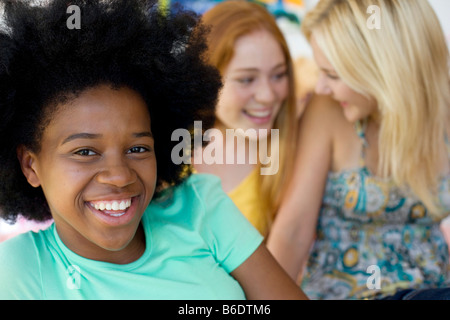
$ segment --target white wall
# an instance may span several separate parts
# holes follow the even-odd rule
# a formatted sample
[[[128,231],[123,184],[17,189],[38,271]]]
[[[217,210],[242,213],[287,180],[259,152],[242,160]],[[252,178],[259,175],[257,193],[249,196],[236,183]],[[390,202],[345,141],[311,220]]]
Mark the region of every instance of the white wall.
[[[429,0],[429,1],[434,8],[440,20],[446,36],[447,42],[450,48],[450,1],[448,0]]]

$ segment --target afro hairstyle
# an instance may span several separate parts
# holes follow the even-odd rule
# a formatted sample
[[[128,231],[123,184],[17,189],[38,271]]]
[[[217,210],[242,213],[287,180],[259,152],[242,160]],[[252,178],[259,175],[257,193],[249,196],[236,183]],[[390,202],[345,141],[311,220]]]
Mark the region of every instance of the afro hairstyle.
[[[58,106],[75,98],[85,90],[103,84],[116,88],[127,86],[140,94],[149,108],[155,144],[157,167],[157,191],[181,183],[190,173],[190,166],[173,164],[170,153],[178,141],[170,141],[174,129],[183,128],[192,131],[194,121],[202,120],[202,129],[206,130],[214,125],[214,111],[221,84],[220,74],[216,69],[206,64],[204,55],[206,50],[205,27],[201,25],[199,15],[179,8],[163,9],[154,1],[138,0],[53,0],[36,5],[24,0],[0,0],[4,10],[4,20],[0,27],[0,217],[12,223],[20,215],[29,220],[44,221],[52,217],[41,187],[35,188],[29,185],[21,170],[17,155],[18,146],[23,145],[34,152],[39,152],[43,132]],[[79,7],[81,20],[80,29],[68,29],[68,8],[71,4]]]

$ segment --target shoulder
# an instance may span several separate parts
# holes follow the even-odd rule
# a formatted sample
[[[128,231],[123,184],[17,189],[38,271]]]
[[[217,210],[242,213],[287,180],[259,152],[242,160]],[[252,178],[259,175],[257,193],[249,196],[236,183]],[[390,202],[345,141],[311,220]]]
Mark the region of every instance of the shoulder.
[[[307,105],[300,119],[299,125],[297,153],[299,153],[303,158],[306,154],[308,157],[312,155],[312,151],[320,153],[322,157],[325,151],[326,153],[326,158],[330,158],[329,150],[331,150],[335,137],[340,134],[340,127],[348,125],[344,117],[342,110],[336,101],[327,96],[315,95],[313,97]]]
[[[183,214],[183,221],[191,221],[197,231],[207,245],[217,261],[229,272],[233,270],[249,257],[261,243],[263,238],[260,234],[251,224],[240,211],[227,194],[223,191],[220,178],[209,174],[193,174],[179,186],[174,188],[173,197],[177,207]]]
[[[0,288],[8,288],[8,290],[0,290],[0,299],[25,299],[29,298],[33,299],[40,298],[41,285],[40,284],[40,267],[38,249],[39,243],[41,240],[41,233],[29,232],[19,235],[0,244]]]
[[[306,123],[321,124],[321,130],[325,129],[328,131],[332,130],[337,127],[348,124],[348,122],[345,118],[341,108],[337,102],[328,96],[318,95],[314,95],[306,107],[304,113],[302,114],[301,121],[302,123]]]
[[[346,119],[341,106],[332,98],[327,96],[315,95],[307,106],[300,120],[299,131],[299,144],[300,148],[305,148],[308,150],[328,149],[339,147],[338,145],[349,138],[355,136],[354,125]]]
[[[0,257],[7,257],[7,259],[0,259],[0,265],[3,267],[8,267],[9,270],[18,265],[26,265],[26,261],[36,255],[34,236],[32,232],[26,232],[28,233],[21,234],[9,239],[4,242],[0,243]]]
[[[201,208],[201,215],[206,222],[210,222],[214,221],[220,223],[220,216],[224,216],[228,221],[237,220],[245,220],[245,224],[248,222],[241,212],[227,193],[223,190],[220,178],[214,175],[208,174],[193,174],[186,182],[185,188],[189,191],[187,193],[191,200],[194,199]]]
[[[191,202],[194,201],[201,203],[207,203],[215,198],[220,199],[228,198],[225,192],[223,191],[220,178],[211,174],[196,173],[191,175],[179,185],[168,190],[167,194],[169,199],[172,201],[183,203],[187,201]],[[164,199],[163,195],[162,199]]]
[[[215,175],[201,173],[191,174],[191,176],[185,180],[185,187],[192,189],[203,194],[208,192],[209,188],[213,188],[217,192],[223,192],[221,185],[221,179]]]
[[[199,197],[203,203],[203,207],[204,211],[202,216],[203,222],[203,227],[201,231],[202,236],[208,244],[216,259],[229,273],[240,265],[256,250],[263,240],[262,236],[242,213],[231,199],[222,189],[220,179],[209,175],[196,175],[192,182],[194,187],[197,191]]]
[[[169,188],[163,191],[157,199],[152,200],[149,206],[149,211],[152,211],[153,219],[157,218],[168,222],[169,217],[172,224],[181,220],[185,223],[191,223],[202,226],[205,222],[205,217],[211,212],[211,208],[218,207],[220,208],[233,206],[232,201],[223,190],[221,184],[221,180],[217,176],[209,174],[204,174],[194,173],[178,185]]]

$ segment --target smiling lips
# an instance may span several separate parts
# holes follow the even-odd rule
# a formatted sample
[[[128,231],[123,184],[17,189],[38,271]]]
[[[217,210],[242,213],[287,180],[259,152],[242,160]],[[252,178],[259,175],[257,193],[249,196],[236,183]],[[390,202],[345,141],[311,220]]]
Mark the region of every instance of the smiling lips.
[[[110,216],[117,217],[119,217],[125,214],[127,209],[131,206],[131,198],[128,199],[117,200],[105,201],[92,201],[91,200],[90,205],[97,210],[101,211],[106,214]]]
[[[255,110],[245,110],[243,111],[245,115],[251,119],[252,121],[257,123],[260,124],[268,122],[271,118],[272,113],[272,109],[267,109],[259,110],[253,109]]]

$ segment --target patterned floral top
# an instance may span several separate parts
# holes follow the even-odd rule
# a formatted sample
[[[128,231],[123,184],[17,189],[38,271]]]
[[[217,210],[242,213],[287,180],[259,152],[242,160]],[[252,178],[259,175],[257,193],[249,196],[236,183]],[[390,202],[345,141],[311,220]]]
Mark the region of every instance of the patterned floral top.
[[[449,250],[443,234],[440,229],[440,221],[431,218],[423,204],[414,196],[394,186],[392,181],[373,176],[365,165],[363,151],[360,168],[336,173],[329,173],[317,229],[317,238],[312,249],[302,285],[303,290],[311,299],[375,299],[390,295],[403,288],[418,288],[450,286]],[[450,174],[441,178],[439,198],[446,211],[446,215],[450,215]],[[363,125],[359,124],[355,128],[366,146]],[[450,160],[450,144],[446,139],[448,152]]]

